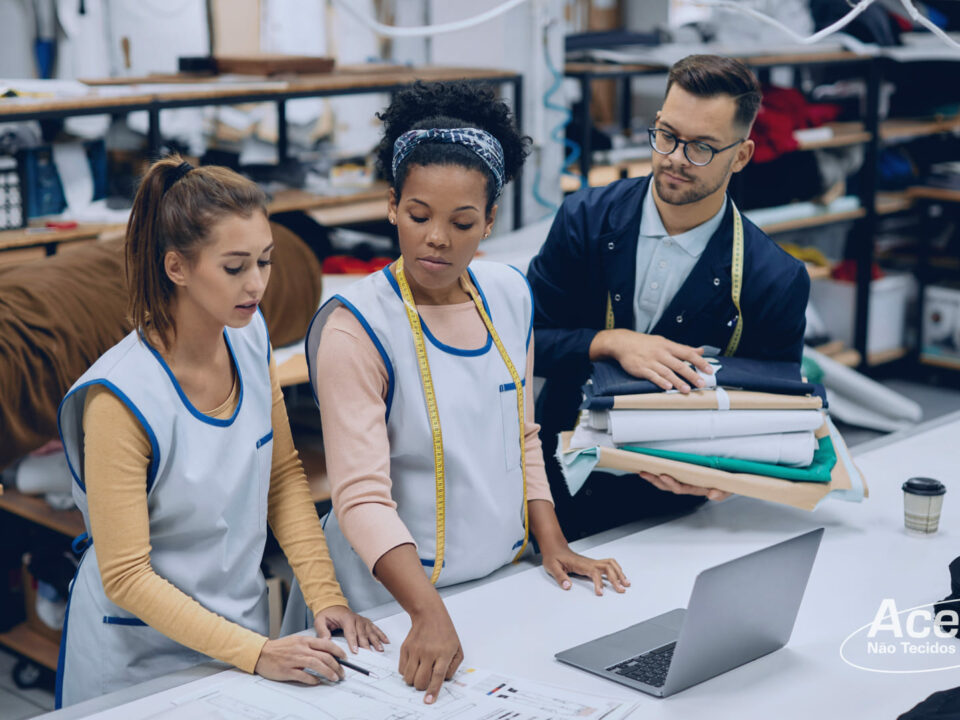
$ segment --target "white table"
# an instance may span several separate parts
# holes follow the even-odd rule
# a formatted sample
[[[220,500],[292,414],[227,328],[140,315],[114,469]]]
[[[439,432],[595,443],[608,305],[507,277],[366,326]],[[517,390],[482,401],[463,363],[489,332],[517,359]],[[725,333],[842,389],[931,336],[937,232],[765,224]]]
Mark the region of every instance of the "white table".
[[[607,696],[640,701],[637,718],[837,718],[894,718],[933,692],[960,684],[960,673],[953,671],[895,675],[872,673],[850,667],[839,658],[840,645],[849,634],[872,620],[884,598],[893,598],[901,610],[942,598],[949,591],[948,563],[960,553],[960,484],[956,479],[960,466],[960,412],[910,431],[863,446],[854,456],[870,484],[871,499],[861,505],[830,501],[812,513],[741,498],[707,506],[697,512],[644,530],[619,529],[605,534],[609,542],[581,541],[575,547],[594,556],[616,556],[633,583],[625,596],[610,592],[597,599],[586,582],[576,582],[572,591],[562,592],[540,567],[514,567],[448,596],[447,604],[460,635],[468,663]],[[821,525],[827,529],[791,640],[784,649],[666,699],[656,699],[554,661],[553,653],[674,608],[685,606],[696,574],[703,569]],[[939,478],[949,486],[939,533],[927,537],[909,536],[903,529],[901,483],[917,474]],[[49,715],[59,720],[81,716],[213,672],[208,666],[181,673]],[[408,625],[405,614],[386,616],[380,624],[399,644]],[[377,616],[396,609],[386,605]]]

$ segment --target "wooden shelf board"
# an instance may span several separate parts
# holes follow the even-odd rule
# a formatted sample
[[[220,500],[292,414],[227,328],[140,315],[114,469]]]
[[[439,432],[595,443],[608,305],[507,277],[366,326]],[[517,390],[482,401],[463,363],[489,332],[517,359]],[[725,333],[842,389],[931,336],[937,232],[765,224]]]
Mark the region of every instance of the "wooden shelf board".
[[[907,192],[877,192],[875,207],[878,215],[886,215],[911,209],[914,204],[914,198],[910,196]]]
[[[858,209],[841,212],[817,215],[809,217],[769,224],[760,226],[763,231],[768,234],[773,234],[795,230],[815,227],[833,223],[854,220],[864,217],[866,213],[862,207]]]
[[[590,187],[603,187],[626,176],[630,178],[643,177],[652,172],[652,162],[648,160],[633,160],[612,164],[594,165],[590,170],[588,178]],[[580,189],[580,179],[578,168],[569,168],[572,175],[566,174],[561,176],[561,190],[566,193],[574,192]]]
[[[0,231],[0,251],[23,248],[44,246],[53,243],[57,244],[94,239],[104,232],[110,230],[122,229],[125,225],[117,224],[83,224],[74,229],[46,231],[30,228]]]
[[[863,60],[863,57],[853,52],[841,50],[832,50],[813,53],[772,54],[766,55],[737,55],[735,56],[749,66],[760,67],[782,65],[799,65],[829,62],[854,62]],[[565,63],[565,73],[571,75],[579,75],[595,73],[607,75],[616,75],[640,72],[668,72],[669,66],[657,63],[632,63],[626,64],[583,61]]]
[[[953,370],[960,370],[960,360],[955,359],[941,358],[925,355],[920,356],[920,363],[925,365],[945,368]]]
[[[902,118],[886,120],[880,123],[880,137],[884,140],[901,139],[926,136],[951,131],[960,127],[960,116],[948,118]]]
[[[332,225],[381,219],[386,217],[387,187],[385,183],[379,183],[373,188],[346,195],[323,196],[296,189],[284,190],[276,193],[267,210],[272,214],[293,211],[317,211],[319,220],[325,224]],[[106,224],[83,224],[74,229],[45,231],[29,228],[0,231],[0,252],[33,248],[42,248],[51,244],[77,243],[96,239],[108,233],[123,233],[125,224],[110,223]]]
[[[0,644],[9,648],[15,652],[30,659],[51,670],[56,671],[59,657],[59,646],[54,641],[35,632],[23,622],[4,633],[0,633]]]
[[[930,186],[914,186],[907,189],[906,193],[909,198],[916,199],[921,199],[932,200],[955,203],[960,201],[960,190]]]
[[[883,351],[868,353],[867,362],[868,366],[876,366],[896,361],[907,356],[909,352],[909,348],[901,347]]]
[[[278,377],[281,386],[287,386],[301,384],[309,382],[309,377],[305,354],[301,353],[289,358],[281,364],[277,366]]]
[[[82,534],[85,530],[80,510],[56,510],[50,507],[42,497],[26,495],[11,487],[6,487],[4,492],[0,497],[0,510],[4,510],[72,538]]]
[[[517,74],[499,69],[435,66],[413,67],[386,65],[380,65],[369,68],[339,68],[329,73],[288,77],[281,80],[265,80],[255,79],[248,82],[221,82],[218,87],[200,89],[188,87],[178,88],[179,82],[170,82],[161,77],[131,78],[126,81],[169,84],[169,88],[161,92],[152,92],[133,86],[128,95],[117,88],[109,95],[97,94],[96,85],[105,83],[97,80],[88,81],[91,86],[91,94],[72,98],[17,98],[0,100],[0,117],[36,113],[81,111],[90,113],[100,109],[104,112],[121,111],[126,107],[147,105],[152,103],[205,102],[228,104],[234,97],[240,102],[251,96],[281,99],[292,94],[334,94],[345,91],[360,91],[386,86],[410,84],[417,80],[440,81],[463,79],[511,80]],[[189,81],[207,83],[218,83],[218,78],[191,76]]]
[[[841,147],[865,143],[872,139],[872,135],[864,130],[863,124],[859,122],[828,123],[825,127],[831,127],[834,133],[833,137],[825,140],[812,141],[799,143],[799,150],[804,151]]]
[[[858,367],[861,361],[861,356],[859,352],[852,348],[847,348],[842,340],[835,340],[816,347],[816,350],[829,357],[836,362],[849,367]]]
[[[332,227],[364,222],[369,222],[388,219],[387,202],[385,196],[377,199],[357,202],[333,207],[317,208],[307,211],[307,214],[323,226]]]
[[[805,266],[811,279],[811,280],[822,279],[827,279],[831,277],[832,269],[829,267],[817,265],[805,262]]]
[[[838,352],[831,356],[832,359],[839,363],[848,367],[855,368],[859,366],[861,362],[861,355],[856,349],[849,348],[842,351]]]
[[[344,207],[377,201],[382,202],[386,213],[387,183],[377,183],[374,187],[349,194],[324,196],[297,189],[289,189],[280,191],[274,194],[272,199],[268,205],[268,211],[272,214],[284,212]]]

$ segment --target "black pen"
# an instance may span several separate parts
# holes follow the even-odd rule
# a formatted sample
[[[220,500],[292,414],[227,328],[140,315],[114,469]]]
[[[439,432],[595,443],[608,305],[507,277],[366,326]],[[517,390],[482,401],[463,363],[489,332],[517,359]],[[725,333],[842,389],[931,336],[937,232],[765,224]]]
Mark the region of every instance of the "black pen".
[[[361,673],[367,676],[371,676],[371,672],[349,661],[341,659],[341,658],[334,656],[338,663],[343,666],[353,670]]]

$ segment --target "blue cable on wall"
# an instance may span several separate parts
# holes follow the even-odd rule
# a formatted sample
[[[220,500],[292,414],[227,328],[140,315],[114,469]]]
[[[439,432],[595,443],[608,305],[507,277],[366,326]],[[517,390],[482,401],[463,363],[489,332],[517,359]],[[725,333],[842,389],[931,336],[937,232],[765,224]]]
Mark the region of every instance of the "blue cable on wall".
[[[565,132],[572,119],[572,114],[568,107],[553,102],[552,97],[562,86],[564,78],[554,65],[550,56],[548,46],[544,37],[544,59],[547,67],[554,79],[553,83],[544,94],[543,99],[544,106],[548,109],[563,112],[564,118],[550,133],[551,140],[563,145],[566,151],[561,174],[578,178],[581,188],[586,187],[586,179],[566,169],[578,160],[581,154],[581,148],[579,144],[566,137]],[[538,169],[534,180],[533,193],[535,200],[541,205],[549,209],[550,213],[556,212],[559,208],[556,204],[545,198],[540,191],[540,185],[542,177],[542,171]]]

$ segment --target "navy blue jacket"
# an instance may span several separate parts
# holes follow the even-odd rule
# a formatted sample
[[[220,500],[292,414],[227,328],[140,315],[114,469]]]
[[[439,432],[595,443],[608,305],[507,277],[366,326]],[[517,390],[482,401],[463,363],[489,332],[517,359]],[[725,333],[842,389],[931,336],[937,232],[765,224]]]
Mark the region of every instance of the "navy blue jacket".
[[[535,374],[547,379],[537,404],[537,416],[545,435],[573,426],[580,397],[580,389],[590,372],[589,347],[597,332],[604,329],[608,292],[611,298],[616,327],[633,329],[637,247],[644,195],[650,181],[649,177],[616,181],[607,186],[579,191],[565,200],[538,255],[531,261],[527,274],[535,300]],[[744,326],[736,356],[797,362],[801,360],[810,282],[805,266],[780,248],[744,216],[744,260],[741,298]],[[731,337],[737,312],[731,297],[733,210],[729,202],[720,226],[651,333],[691,346],[709,345],[723,350]]]

